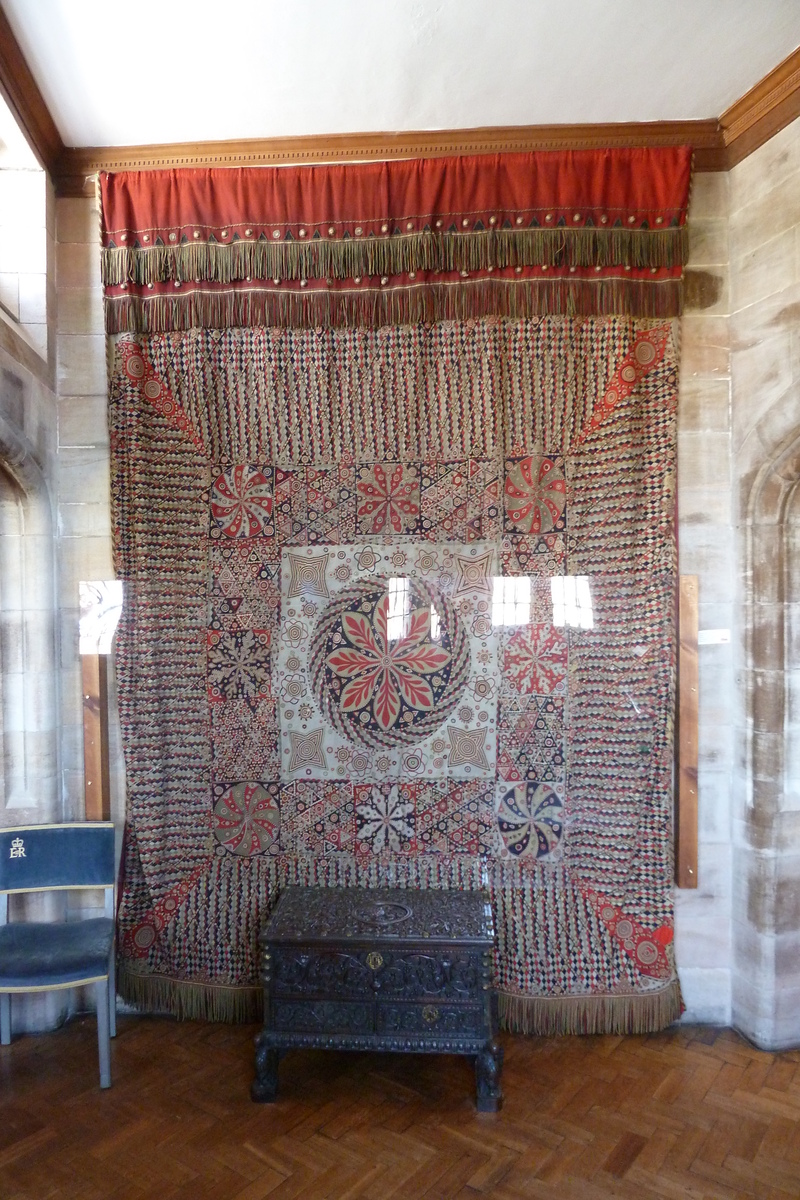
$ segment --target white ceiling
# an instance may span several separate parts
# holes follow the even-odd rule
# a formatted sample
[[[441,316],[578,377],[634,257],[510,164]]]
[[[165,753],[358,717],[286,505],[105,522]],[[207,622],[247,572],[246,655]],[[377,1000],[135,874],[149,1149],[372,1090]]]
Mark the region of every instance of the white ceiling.
[[[499,125],[659,120],[716,117],[800,44],[800,0],[228,0],[2,0],[2,5],[67,146],[99,146],[349,132],[453,128]]]

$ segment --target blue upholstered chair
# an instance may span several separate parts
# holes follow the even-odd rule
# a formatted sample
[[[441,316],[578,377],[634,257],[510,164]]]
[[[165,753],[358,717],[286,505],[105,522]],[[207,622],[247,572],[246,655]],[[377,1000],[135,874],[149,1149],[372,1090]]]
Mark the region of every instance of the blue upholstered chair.
[[[115,1035],[114,935],[115,927],[115,878],[114,829],[111,823],[37,825],[0,829],[0,1043],[7,1046],[11,1041],[10,994],[53,990],[93,984],[96,990],[101,1088],[111,1086],[109,1037]],[[87,888],[105,888],[105,916],[74,922],[8,922],[8,894],[18,893]]]

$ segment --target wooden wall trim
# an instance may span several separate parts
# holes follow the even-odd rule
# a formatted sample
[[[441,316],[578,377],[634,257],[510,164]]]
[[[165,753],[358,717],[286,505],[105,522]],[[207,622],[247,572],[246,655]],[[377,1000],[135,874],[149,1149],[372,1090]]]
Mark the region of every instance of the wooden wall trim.
[[[60,159],[56,184],[60,195],[80,195],[92,187],[89,177],[97,171],[143,170],[195,166],[253,166],[377,160],[523,151],[636,146],[694,145],[696,153],[695,167],[701,170],[724,170],[724,148],[717,120],[696,121],[503,127],[457,130],[366,133],[145,146],[66,149]]]
[[[699,667],[698,650],[699,604],[698,575],[680,575],[678,592],[678,653],[675,755],[676,762],[675,849],[675,882],[679,888],[698,888],[698,783],[699,727]]]
[[[83,718],[85,820],[106,821],[110,819],[110,782],[108,728],[108,654],[81,654]]]
[[[64,149],[61,137],[4,13],[0,7],[0,92],[8,105],[31,148],[42,166],[55,179],[59,161]]]
[[[800,48],[798,48],[742,97],[727,109],[720,118],[720,126],[725,146],[728,169],[742,160],[800,115]]]

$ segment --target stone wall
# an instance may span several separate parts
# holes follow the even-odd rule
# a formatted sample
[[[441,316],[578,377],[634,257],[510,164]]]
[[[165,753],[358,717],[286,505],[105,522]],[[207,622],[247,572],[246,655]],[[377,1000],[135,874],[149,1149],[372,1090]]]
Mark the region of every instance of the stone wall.
[[[79,581],[114,579],[110,525],[109,448],[106,413],[106,362],[99,252],[99,217],[95,199],[59,199],[56,204],[56,366],[58,423],[57,444],[58,482],[57,495],[58,549],[62,800],[65,819],[82,819],[85,811],[81,664],[79,654]],[[115,699],[112,657],[109,675],[109,728],[111,815],[118,829],[117,848],[119,853],[125,806],[124,767]],[[70,895],[71,908],[81,907],[83,917],[103,915],[103,894],[99,892]],[[95,1007],[92,988],[73,997],[76,1010]]]
[[[55,819],[60,807],[57,689],[55,685],[56,655],[55,526],[54,500],[57,484],[56,401],[52,363],[47,358],[48,330],[43,335],[44,357],[6,313],[0,313],[0,668],[0,734],[2,741],[0,792],[0,821],[4,826]],[[52,279],[54,268],[55,199],[42,171],[38,171],[41,225],[36,227],[36,245],[31,251]]]
[[[0,743],[0,821],[2,827],[59,820],[61,813],[59,712],[57,680],[57,619],[55,501],[57,486],[56,394],[53,367],[47,351],[54,341],[52,324],[33,342],[5,312],[0,315]],[[13,1029],[42,1029],[64,1018],[67,1002],[64,993],[47,993],[16,999],[13,1006]],[[46,275],[44,291],[53,280],[55,211],[53,192],[39,171],[41,199],[35,231],[38,245],[28,248]],[[53,918],[64,914],[63,896],[10,897],[11,919]]]
[[[759,1045],[775,1047],[800,1044],[800,632],[800,269],[800,121],[794,122],[730,172],[730,214],[733,503],[737,535],[736,601],[742,619],[736,649],[738,696],[736,737],[737,757],[733,779],[733,1022]]]
[[[686,312],[682,321],[682,357],[679,402],[678,487],[679,572],[699,576],[699,628],[732,630],[736,625],[733,585],[735,565],[731,494],[731,446],[728,230],[729,181],[726,174],[699,174],[694,177],[689,219],[690,251]],[[699,852],[698,888],[676,891],[676,955],[686,1010],[684,1020],[729,1024],[731,1017],[731,794],[735,712],[732,644],[720,643],[699,647],[699,754],[698,797]]]
[[[81,817],[84,807],[81,679],[79,656],[79,581],[113,579],[110,520],[108,436],[106,414],[106,364],[99,262],[99,221],[95,199],[61,199],[57,201],[56,258],[58,434],[58,509],[63,793],[67,814]],[[117,788],[115,796],[117,816],[122,820],[122,799]],[[120,767],[117,752],[114,766]]]

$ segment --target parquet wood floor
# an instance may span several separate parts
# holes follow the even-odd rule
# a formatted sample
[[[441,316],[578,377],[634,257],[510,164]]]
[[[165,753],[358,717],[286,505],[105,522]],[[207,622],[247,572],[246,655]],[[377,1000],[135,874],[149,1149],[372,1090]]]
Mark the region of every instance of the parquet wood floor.
[[[293,1052],[281,1063],[281,1098],[275,1106],[254,1105],[248,1097],[255,1029],[123,1016],[113,1051],[113,1088],[102,1093],[98,1087],[94,1020],[83,1018],[48,1036],[18,1038],[0,1053],[0,1200],[343,1200],[408,1200],[462,1200],[539,1198],[593,1200],[731,1200],[800,1198],[800,1051],[773,1055],[753,1049],[732,1031],[683,1026],[654,1036],[538,1039],[505,1036],[504,1108],[498,1116],[474,1112],[472,1070],[467,1060],[450,1057]]]

